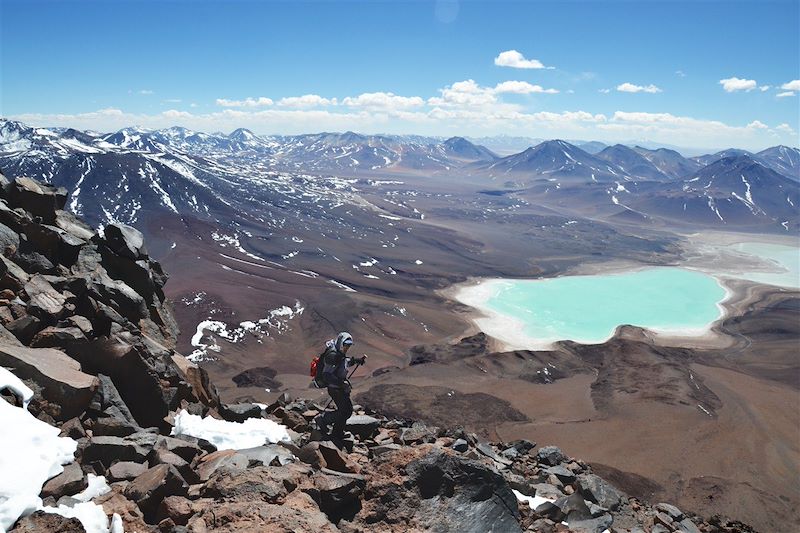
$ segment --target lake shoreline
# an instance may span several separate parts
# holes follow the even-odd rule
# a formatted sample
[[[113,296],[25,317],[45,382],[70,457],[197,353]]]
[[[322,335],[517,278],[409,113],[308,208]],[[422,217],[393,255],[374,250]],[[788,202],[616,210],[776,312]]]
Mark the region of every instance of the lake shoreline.
[[[743,314],[769,292],[798,292],[796,287],[783,287],[736,277],[747,273],[750,268],[763,268],[764,260],[756,258],[737,264],[738,268],[731,268],[728,247],[742,243],[762,243],[796,247],[798,239],[791,237],[713,232],[713,235],[701,234],[686,235],[683,255],[685,260],[663,265],[644,264],[632,261],[618,260],[602,263],[585,263],[554,276],[538,278],[472,278],[439,291],[442,296],[467,307],[462,313],[471,325],[469,335],[481,330],[491,337],[501,350],[554,350],[562,340],[534,339],[524,333],[525,321],[488,309],[485,304],[492,296],[487,293],[497,293],[497,284],[526,280],[554,279],[571,276],[590,276],[632,273],[654,268],[671,267],[700,272],[713,277],[726,293],[716,304],[720,312],[717,318],[701,328],[652,328],[620,323],[604,340],[568,339],[580,344],[601,344],[615,337],[627,337],[631,330],[640,331],[650,341],[659,345],[703,349],[716,349],[729,347],[738,341],[721,331],[720,326],[726,319]]]

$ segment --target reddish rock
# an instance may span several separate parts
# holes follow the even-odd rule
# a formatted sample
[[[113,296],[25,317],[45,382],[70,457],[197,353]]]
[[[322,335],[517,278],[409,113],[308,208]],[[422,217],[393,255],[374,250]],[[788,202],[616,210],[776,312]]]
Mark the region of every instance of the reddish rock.
[[[188,487],[176,468],[170,465],[160,464],[146,471],[128,485],[124,493],[127,498],[137,503],[147,520],[151,520],[155,517],[158,507],[165,496],[185,494]]]
[[[42,394],[46,400],[59,405],[61,410],[58,420],[66,420],[85,411],[98,385],[98,381],[96,377],[83,373],[79,363],[62,352],[51,348],[42,348],[36,349],[6,345],[1,345],[0,350],[0,365],[13,368],[15,374],[22,379],[31,379],[43,387]]]
[[[56,499],[66,495],[74,495],[80,492],[89,485],[80,466],[76,461],[65,466],[63,472],[47,481],[42,489],[40,496],[43,498],[52,497]]]
[[[85,529],[77,518],[66,518],[59,515],[48,513],[41,511],[37,511],[32,514],[19,520],[13,529],[9,530],[9,533],[41,533],[45,532],[52,533],[85,533]]]

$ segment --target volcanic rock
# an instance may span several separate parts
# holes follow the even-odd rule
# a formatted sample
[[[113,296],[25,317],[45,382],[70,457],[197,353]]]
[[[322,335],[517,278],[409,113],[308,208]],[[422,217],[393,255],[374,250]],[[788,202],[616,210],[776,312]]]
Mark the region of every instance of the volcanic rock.
[[[181,475],[175,467],[165,464],[161,464],[147,470],[130,483],[125,490],[125,496],[138,504],[147,520],[154,518],[159,504],[167,495],[178,495],[185,494],[187,486]]]
[[[98,379],[82,372],[80,364],[59,350],[47,348],[28,348],[9,345],[0,345],[0,365],[13,368],[15,375],[23,379],[30,379],[43,386],[42,393],[45,399],[59,406],[58,420],[66,420],[83,412],[88,405],[98,385]]]
[[[623,495],[607,482],[598,476],[591,474],[582,474],[577,477],[576,487],[579,493],[585,498],[607,509],[614,510],[618,508],[623,499]]]
[[[104,235],[106,244],[112,251],[118,255],[131,259],[135,261],[142,258],[147,258],[147,254],[142,233],[133,227],[118,223],[108,224],[104,229]]]
[[[132,480],[144,473],[149,467],[145,464],[129,461],[120,461],[113,464],[106,472],[106,477],[111,481],[123,481]]]
[[[560,464],[565,460],[565,456],[559,448],[554,446],[547,446],[539,449],[536,456],[538,461],[543,464],[553,466]]]
[[[42,511],[37,511],[18,521],[13,529],[9,530],[9,533],[40,533],[44,532],[63,533],[86,533],[86,531],[78,518],[66,518],[60,515],[49,513]]]
[[[50,223],[55,221],[57,210],[63,209],[67,200],[67,189],[53,187],[42,184],[32,179],[20,177],[12,183],[6,196],[9,206],[13,208],[22,208],[36,216],[40,216],[45,222]]]
[[[88,483],[79,463],[74,462],[65,466],[63,472],[47,481],[39,495],[43,498],[51,497],[58,499],[65,495],[73,495],[79,493],[87,487]]]

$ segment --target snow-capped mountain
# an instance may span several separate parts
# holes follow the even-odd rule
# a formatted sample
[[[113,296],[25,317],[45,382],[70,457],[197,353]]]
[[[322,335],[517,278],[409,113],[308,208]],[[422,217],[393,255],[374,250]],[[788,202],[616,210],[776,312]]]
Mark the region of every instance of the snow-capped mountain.
[[[451,137],[442,143],[443,149],[448,156],[458,159],[463,159],[467,161],[474,161],[478,160],[491,161],[498,159],[498,156],[486,147],[474,144],[462,137]]]
[[[701,169],[691,176],[657,190],[642,191],[631,203],[637,210],[679,221],[726,226],[751,226],[760,225],[785,228],[796,227],[800,210],[800,187],[790,179],[766,167],[749,155],[741,155],[722,158]]]
[[[631,179],[618,166],[588,153],[573,145],[561,140],[543,142],[520,153],[505,157],[490,163],[477,164],[473,166],[476,170],[485,172],[490,176],[495,178],[512,177],[517,178],[542,178],[578,181],[612,181],[616,179]]]
[[[461,137],[442,139],[414,136],[362,135],[354,132],[262,137],[243,128],[227,134],[197,132],[177,127],[154,131],[133,127],[106,134],[65,129],[33,128],[18,122],[0,119],[0,169],[10,177],[25,175],[68,188],[70,194],[69,208],[97,225],[116,220],[132,224],[163,215],[193,218],[228,227],[251,224],[275,230],[289,226],[322,229],[329,214],[325,206],[337,206],[351,199],[364,214],[376,208],[356,199],[359,186],[381,175],[471,176],[471,180],[501,180],[504,185],[523,192],[545,205],[557,205],[606,217],[620,212],[627,223],[652,217],[692,224],[728,226],[768,226],[785,231],[798,220],[798,182],[783,175],[797,168],[798,150],[777,146],[751,156],[733,149],[734,157],[723,157],[704,167],[699,159],[688,159],[671,150],[611,145],[595,156],[563,140],[545,141],[520,153],[501,158]],[[404,216],[420,218],[422,214],[404,205]],[[393,207],[385,215],[389,221],[397,214]],[[396,205],[389,198],[382,208]],[[382,216],[373,212],[367,219]]]
[[[766,166],[796,181],[800,181],[800,149],[780,145],[769,148],[757,153],[754,157]]]
[[[642,179],[664,181],[671,179],[667,175],[657,168],[655,164],[639,152],[624,145],[617,144],[606,148],[596,154],[596,157],[604,160],[617,166],[627,175]]]
[[[690,174],[702,168],[702,164],[692,159],[685,158],[677,151],[666,148],[660,148],[653,150],[638,146],[634,146],[633,149],[649,161],[662,173],[670,178],[675,179],[681,178]]]
[[[732,148],[717,152],[713,154],[709,154],[693,157],[692,159],[704,166],[710,164],[727,157],[733,157],[745,155],[752,157],[753,153],[746,150]]]

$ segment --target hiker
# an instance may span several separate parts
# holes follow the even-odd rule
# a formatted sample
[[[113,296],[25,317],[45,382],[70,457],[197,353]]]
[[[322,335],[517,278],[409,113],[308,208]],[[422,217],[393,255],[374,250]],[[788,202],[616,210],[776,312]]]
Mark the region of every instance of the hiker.
[[[333,424],[333,429],[330,435],[335,440],[343,440],[346,422],[351,415],[353,410],[352,402],[350,398],[351,386],[348,379],[348,368],[353,364],[364,365],[367,358],[366,354],[360,358],[351,358],[346,355],[354,342],[352,336],[346,332],[342,332],[334,339],[327,341],[325,351],[321,357],[323,378],[329,394],[336,406],[336,411],[325,411],[317,420],[318,426],[321,431],[326,432],[329,425]]]

